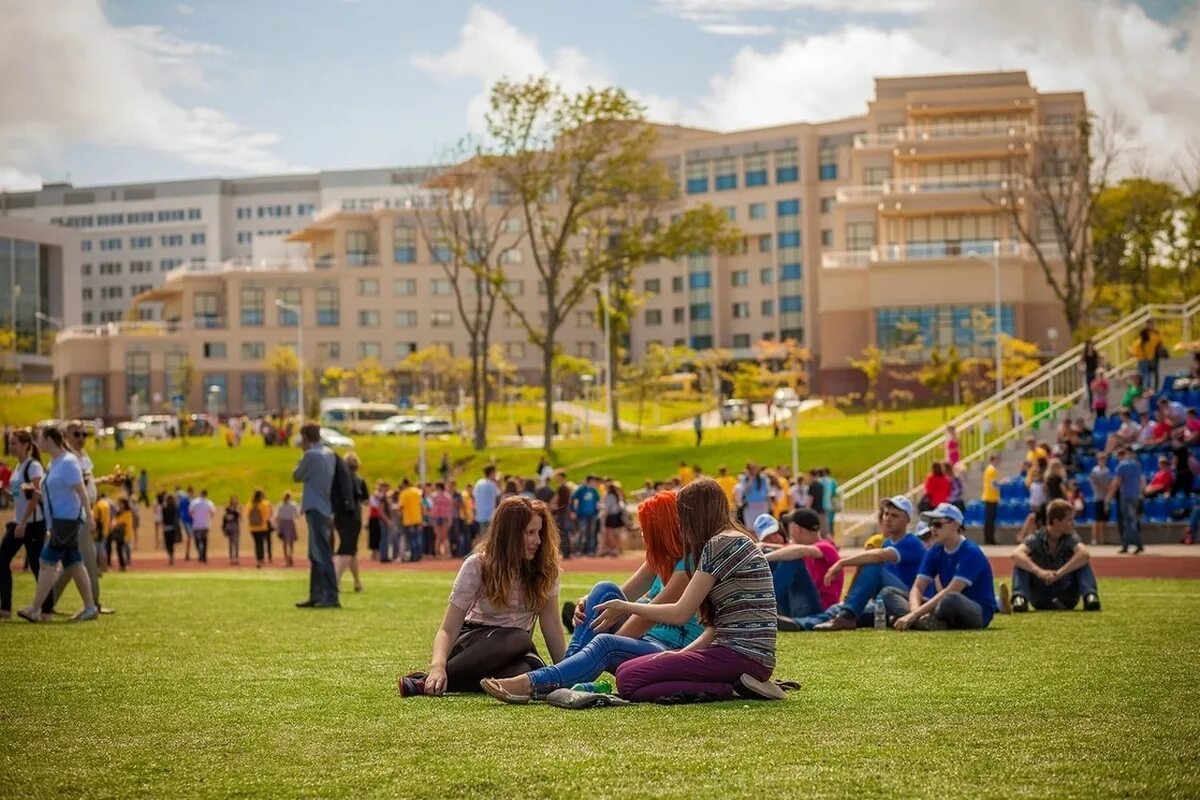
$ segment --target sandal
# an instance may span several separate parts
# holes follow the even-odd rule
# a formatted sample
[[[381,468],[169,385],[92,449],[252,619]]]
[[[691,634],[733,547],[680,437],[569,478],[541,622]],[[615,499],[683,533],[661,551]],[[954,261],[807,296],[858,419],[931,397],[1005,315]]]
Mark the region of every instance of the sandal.
[[[501,686],[499,680],[494,678],[487,678],[480,681],[480,686],[484,691],[495,699],[505,703],[512,704],[521,705],[529,703],[531,699],[531,695],[519,695],[510,693]]]
[[[22,608],[17,611],[18,616],[31,623],[39,623],[41,620],[40,616],[37,612]]]

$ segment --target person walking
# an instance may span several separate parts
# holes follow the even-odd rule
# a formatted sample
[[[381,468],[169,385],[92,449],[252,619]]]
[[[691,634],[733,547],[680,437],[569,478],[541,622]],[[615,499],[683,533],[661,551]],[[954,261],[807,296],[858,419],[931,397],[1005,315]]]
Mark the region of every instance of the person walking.
[[[495,476],[496,470],[495,465],[487,464],[484,469],[484,476],[476,482],[473,488],[473,495],[475,506],[475,517],[479,527],[478,537],[486,536],[487,528],[496,509],[500,493],[500,488]]]
[[[150,503],[149,496],[148,471],[143,467],[139,473],[137,478],[138,494],[138,503],[145,506],[149,507]]]
[[[1132,545],[1136,556],[1145,550],[1141,535],[1139,516],[1139,507],[1145,482],[1141,467],[1131,448],[1127,446],[1122,448],[1119,455],[1120,459],[1106,497],[1108,502],[1118,498],[1118,520],[1121,543],[1120,553],[1127,553]]]
[[[190,508],[193,497],[192,487],[188,487],[187,492],[181,491],[177,486],[176,491],[179,512],[180,530],[185,542],[185,560],[191,560],[191,553],[194,538]]]
[[[239,564],[240,547],[241,509],[237,496],[231,496],[229,502],[225,508],[222,521],[222,532],[228,539],[229,562],[231,566]]]
[[[267,499],[262,489],[256,489],[248,506],[246,516],[248,529],[252,537],[255,551],[256,567],[261,569],[267,556],[271,529],[272,511],[271,503]]]
[[[321,442],[320,427],[314,423],[306,423],[301,428],[301,446],[304,452],[293,474],[293,480],[303,482],[301,505],[308,528],[308,551],[310,563],[309,598],[295,604],[299,608],[339,608],[337,581],[332,559],[331,534],[332,506],[331,493],[336,463],[335,454]]]
[[[106,562],[111,568],[113,551],[116,550],[120,571],[124,572],[127,568],[126,545],[126,537],[132,537],[134,528],[134,519],[129,498],[125,497],[119,500],[117,510],[114,516],[106,542]]]
[[[198,497],[191,501],[189,505],[189,512],[192,528],[192,537],[195,541],[197,560],[201,563],[207,563],[207,551],[209,533],[212,521],[216,514],[215,506],[208,497],[206,489],[202,489]]]
[[[1084,385],[1087,391],[1087,400],[1089,408],[1095,408],[1094,402],[1096,394],[1093,384],[1099,370],[1100,358],[1093,341],[1089,339],[1084,342],[1084,348],[1081,360],[1084,372]]]
[[[286,567],[294,566],[294,548],[297,537],[297,527],[296,522],[300,514],[300,509],[293,500],[291,492],[285,492],[279,506],[275,511],[274,522],[283,546]]]
[[[64,430],[58,429],[63,433],[64,445],[75,457],[81,473],[90,511],[98,497],[93,464],[86,450],[87,431],[80,420],[72,420]],[[87,523],[76,544],[88,578],[91,593],[96,605],[104,614],[112,610],[101,606],[100,569],[94,519],[90,513],[86,515]],[[57,575],[49,602],[52,608],[72,578],[65,570]],[[47,537],[52,533],[52,520],[47,518]]]
[[[33,603],[18,611],[18,615],[30,622],[39,622],[42,617],[42,606],[50,596],[55,583],[55,567],[61,562],[65,575],[75,582],[85,607],[72,618],[79,621],[96,620],[99,611],[78,544],[91,527],[91,510],[82,467],[76,455],[68,449],[63,431],[55,425],[41,428],[38,443],[39,449],[47,454],[50,460],[40,491],[43,518],[49,520],[49,536],[40,556],[39,572]]]
[[[181,536],[179,518],[179,507],[177,497],[172,493],[164,493],[161,503],[162,533],[162,539],[168,558],[168,565],[174,565],[174,552]]]
[[[13,558],[23,549],[35,579],[39,577],[40,556],[46,533],[46,522],[40,504],[33,500],[40,491],[45,472],[41,462],[41,454],[29,429],[15,429],[8,436],[7,449],[17,460],[16,468],[12,472],[5,487],[12,495],[14,518],[6,524],[3,538],[0,542],[0,619],[11,618],[13,583],[11,564]]]
[[[334,558],[336,577],[339,587],[342,576],[348,568],[351,573],[355,592],[361,592],[363,588],[357,558],[358,544],[362,529],[362,506],[369,498],[369,492],[366,484],[359,474],[360,461],[356,453],[351,452],[345,456],[344,465],[349,474],[351,496],[345,503],[334,502],[334,521],[338,536],[338,548]]]
[[[703,416],[700,414],[695,414],[693,421],[693,425],[696,441],[695,445],[697,448],[701,445],[703,433]]]

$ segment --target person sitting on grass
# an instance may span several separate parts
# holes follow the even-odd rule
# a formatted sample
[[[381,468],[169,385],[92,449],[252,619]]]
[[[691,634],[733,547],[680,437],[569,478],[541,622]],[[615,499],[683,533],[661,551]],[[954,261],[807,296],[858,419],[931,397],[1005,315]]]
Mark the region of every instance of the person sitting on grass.
[[[398,679],[400,696],[441,695],[445,692],[480,692],[482,679],[514,677],[545,666],[538,654],[532,638],[533,623],[538,621],[553,662],[562,662],[567,647],[557,613],[560,573],[559,537],[548,509],[542,502],[517,496],[502,500],[477,551],[468,557],[458,571],[442,623],[434,639],[431,665],[427,673],[411,673]]]
[[[804,629],[798,619],[820,613],[838,603],[841,599],[844,575],[839,574],[827,584],[824,579],[827,573],[839,559],[837,547],[832,541],[821,537],[821,518],[810,509],[801,508],[785,515],[784,520],[788,539],[792,542],[769,552],[766,558],[772,569],[775,583],[775,593],[779,615],[777,622],[780,631],[795,631]]]
[[[586,598],[579,600],[572,638],[562,661],[526,674],[504,679],[486,678],[481,685],[487,693],[504,702],[519,704],[545,696],[556,689],[594,680],[604,672],[614,672],[620,664],[639,656],[684,648],[704,633],[704,627],[695,615],[682,625],[655,624],[643,618],[631,617],[600,630],[593,627],[600,603],[645,594],[640,601],[658,604],[674,602],[680,598],[689,580],[683,555],[683,544],[674,492],[662,492],[641,503],[637,511],[646,549],[646,560],[622,587],[607,581],[596,584]]]
[[[907,601],[899,600],[903,615],[893,622],[896,630],[982,629],[988,626],[997,608],[990,563],[980,547],[974,542],[964,537],[963,512],[949,504],[943,504],[921,516],[930,526],[935,543],[925,554]],[[926,588],[936,583],[943,587],[930,598],[925,597]]]
[[[783,700],[783,690],[770,680],[776,661],[777,617],[769,565],[749,533],[731,519],[726,495],[714,480],[701,477],[681,489],[677,498],[678,516],[684,539],[684,557],[692,576],[680,599],[674,603],[650,604],[613,599],[598,605],[600,613],[592,626],[600,630],[631,614],[657,624],[684,625],[698,610],[706,632],[682,650],[642,656],[623,663],[616,671],[617,687],[622,698],[643,702],[670,698],[719,700],[740,697]]]
[[[1099,611],[1101,607],[1096,578],[1090,566],[1090,554],[1075,532],[1075,509],[1066,500],[1054,500],[1047,507],[1047,526],[1025,539],[1012,553],[1014,566],[1011,605],[1013,612],[1026,612],[1031,607],[1041,610],[1074,608],[1082,596],[1084,611]]]
[[[913,507],[910,499],[900,494],[883,502],[880,515],[880,528],[885,537],[883,547],[839,559],[824,574],[823,583],[830,586],[846,566],[858,567],[856,578],[839,612],[829,621],[817,625],[812,629],[820,631],[854,630],[862,619],[868,624],[875,610],[867,606],[888,587],[894,587],[899,593],[886,593],[882,595],[889,604],[888,617],[898,616],[899,606],[892,607],[912,586],[927,549],[919,538],[907,530],[912,518]]]

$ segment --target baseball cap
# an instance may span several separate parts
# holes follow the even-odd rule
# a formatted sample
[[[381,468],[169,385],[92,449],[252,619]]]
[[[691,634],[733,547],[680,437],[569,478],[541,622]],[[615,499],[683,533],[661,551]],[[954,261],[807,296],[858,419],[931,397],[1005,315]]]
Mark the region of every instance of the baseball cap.
[[[928,522],[935,520],[950,519],[959,525],[963,525],[964,521],[963,513],[955,506],[948,503],[941,503],[934,510],[921,514],[921,520]]]
[[[787,524],[794,524],[802,528],[815,531],[819,531],[821,526],[820,518],[815,512],[808,508],[799,508],[784,516],[784,522]]]
[[[915,530],[915,535],[920,538],[931,534],[932,530],[927,522],[921,521],[918,524]]]
[[[770,514],[764,513],[756,517],[753,523],[753,529],[759,541],[761,541],[770,535],[779,531],[779,522]]]
[[[910,520],[913,518],[913,506],[911,500],[907,497],[903,495],[898,495],[885,500],[884,503],[904,512],[908,516]]]

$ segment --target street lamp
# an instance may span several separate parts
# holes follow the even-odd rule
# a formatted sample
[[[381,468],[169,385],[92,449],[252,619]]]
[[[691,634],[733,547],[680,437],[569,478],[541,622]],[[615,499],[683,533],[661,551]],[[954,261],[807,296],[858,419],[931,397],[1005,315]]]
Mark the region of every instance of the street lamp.
[[[585,418],[584,419],[584,431],[590,445],[591,440],[590,421],[590,406],[588,405],[590,397],[590,388],[594,378],[591,374],[582,374],[579,379],[583,385]]]
[[[279,309],[295,313],[297,329],[297,375],[298,411],[302,424],[305,416],[303,369],[303,337],[302,308],[298,305],[288,303],[278,298],[275,303]]]
[[[614,427],[612,418],[613,400],[613,386],[611,340],[609,305],[611,301],[609,274],[605,273],[603,282],[604,304],[604,330],[605,364],[606,406],[607,425],[606,429],[606,446],[611,448]]]
[[[57,382],[57,416],[60,421],[65,420],[65,376],[60,372]],[[63,324],[61,320],[47,315],[40,311],[35,313],[37,319],[59,330],[63,329]]]
[[[425,425],[425,413],[428,409],[428,404],[417,404],[414,408],[418,416],[419,453],[419,478],[422,489],[426,482],[427,471],[426,466]]]
[[[801,405],[799,399],[789,399],[784,405],[790,413],[790,421],[792,445],[792,481],[796,481],[799,474],[798,441],[798,411]]]
[[[999,395],[1003,388],[1002,361],[1001,303],[1000,258],[1000,240],[993,240],[991,262],[993,273],[994,306],[993,310],[994,320],[995,378],[995,394]],[[969,253],[966,257],[986,263],[987,259],[977,253]]]

